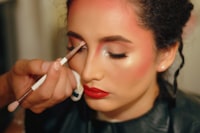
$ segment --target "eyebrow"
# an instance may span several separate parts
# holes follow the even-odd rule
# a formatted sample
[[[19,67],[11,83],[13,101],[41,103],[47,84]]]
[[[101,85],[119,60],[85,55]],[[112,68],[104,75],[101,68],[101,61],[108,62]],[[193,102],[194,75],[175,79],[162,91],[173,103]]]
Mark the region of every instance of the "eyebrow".
[[[81,40],[84,40],[82,36],[72,31],[68,31],[66,35],[69,36],[74,37]]]
[[[120,35],[111,35],[113,36],[102,37],[104,38],[100,39],[102,42],[111,42],[118,41],[121,42],[119,41],[124,42],[131,43],[131,41]]]
[[[121,42],[133,43],[131,41],[120,35],[110,35],[112,36],[107,36],[100,39],[99,41],[102,42],[109,42],[120,41],[118,42],[122,41]],[[67,37],[68,36],[74,37],[81,40],[84,40],[82,36],[72,31],[68,31],[67,33]]]

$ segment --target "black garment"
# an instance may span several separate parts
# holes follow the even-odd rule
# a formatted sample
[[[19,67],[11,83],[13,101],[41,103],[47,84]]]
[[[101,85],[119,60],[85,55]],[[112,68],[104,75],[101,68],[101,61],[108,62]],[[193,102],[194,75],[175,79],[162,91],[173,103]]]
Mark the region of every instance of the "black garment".
[[[41,114],[35,114],[30,111],[26,110],[26,119],[25,123],[27,133],[200,133],[200,104],[198,100],[192,99],[183,93],[179,91],[177,95],[177,99],[176,106],[172,108],[169,105],[169,101],[165,99],[167,98],[159,97],[156,101],[154,106],[151,110],[141,117],[123,122],[112,123],[108,122],[102,121],[95,119],[95,112],[88,108],[86,104],[83,99],[79,102],[75,103],[69,100],[66,101],[52,108],[47,110]]]

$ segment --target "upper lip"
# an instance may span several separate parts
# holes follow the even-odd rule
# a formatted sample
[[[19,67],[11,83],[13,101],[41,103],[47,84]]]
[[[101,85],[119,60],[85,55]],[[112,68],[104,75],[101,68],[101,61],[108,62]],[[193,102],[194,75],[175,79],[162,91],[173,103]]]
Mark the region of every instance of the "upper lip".
[[[86,85],[84,85],[84,89],[85,88],[91,91],[96,92],[98,92],[109,93],[96,87],[90,87]]]
[[[99,99],[106,97],[108,94],[109,96],[109,93],[95,87],[90,87],[86,85],[84,85],[84,91],[86,95],[92,98]]]

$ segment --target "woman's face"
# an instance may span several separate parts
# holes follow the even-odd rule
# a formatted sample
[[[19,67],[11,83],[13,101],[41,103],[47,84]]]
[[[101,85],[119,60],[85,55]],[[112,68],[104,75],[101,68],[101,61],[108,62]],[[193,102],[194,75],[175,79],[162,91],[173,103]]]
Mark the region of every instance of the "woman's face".
[[[78,72],[81,76],[85,91],[84,96],[88,105],[92,108],[107,115],[111,114],[115,117],[121,118],[131,114],[126,112],[129,112],[139,114],[149,106],[151,106],[157,95],[158,87],[156,82],[157,64],[158,64],[154,38],[152,32],[138,25],[138,17],[130,3],[120,0],[75,0],[70,7],[68,18],[68,34],[69,43],[68,45],[69,49],[75,47],[83,40],[86,44],[69,62],[70,67]]]

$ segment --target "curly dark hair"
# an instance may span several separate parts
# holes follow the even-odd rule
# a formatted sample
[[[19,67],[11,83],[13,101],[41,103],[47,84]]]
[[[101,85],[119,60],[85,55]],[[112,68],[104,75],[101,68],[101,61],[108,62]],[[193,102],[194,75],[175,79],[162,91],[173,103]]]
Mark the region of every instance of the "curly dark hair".
[[[179,53],[182,60],[182,61],[178,69],[175,71],[174,76],[174,94],[176,94],[177,88],[177,77],[179,74],[180,69],[184,66],[184,57],[182,51],[183,47],[183,43],[182,38],[183,28],[186,24],[190,17],[192,9],[193,9],[193,4],[189,1],[191,0],[126,0],[131,3],[132,3],[138,7],[139,7],[139,12],[137,12],[139,16],[140,21],[143,27],[152,30],[154,34],[156,45],[158,49],[166,49],[171,47],[177,43],[175,42],[179,42]],[[158,81],[162,81],[164,73],[159,73],[158,76]],[[73,0],[68,0],[66,4],[67,4],[67,8],[69,8]]]
[[[192,2],[191,4],[189,0],[138,0],[139,6],[141,8],[140,13],[140,18],[144,25],[146,27],[150,29],[154,32],[157,48],[166,48],[178,41],[180,41],[181,35],[182,37],[182,32],[183,28],[190,17],[191,11],[193,8]],[[129,0],[132,1],[136,1],[134,0]]]
[[[153,31],[156,43],[157,48],[160,49],[165,49],[170,47],[179,42],[179,48],[178,50],[182,61],[181,61],[180,65],[174,74],[174,80],[173,84],[174,88],[174,97],[176,97],[177,85],[177,78],[179,74],[179,72],[184,65],[185,59],[184,61],[184,56],[182,52],[183,48],[183,42],[182,37],[183,29],[190,17],[192,9],[193,9],[193,4],[188,0],[130,0],[130,2],[137,2],[140,9],[139,16],[141,22],[142,22],[143,26]],[[162,81],[162,80],[164,73],[159,73],[158,76],[158,81]]]

